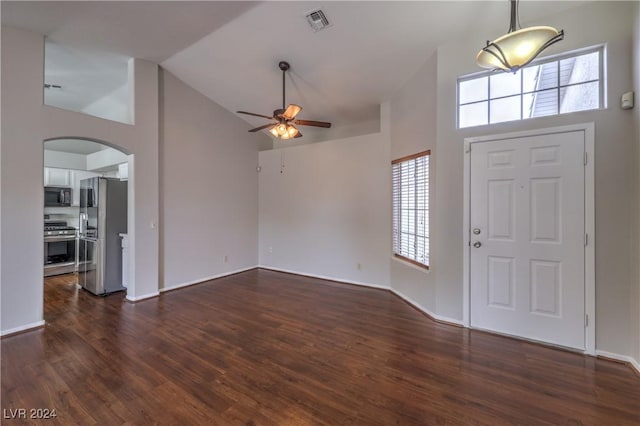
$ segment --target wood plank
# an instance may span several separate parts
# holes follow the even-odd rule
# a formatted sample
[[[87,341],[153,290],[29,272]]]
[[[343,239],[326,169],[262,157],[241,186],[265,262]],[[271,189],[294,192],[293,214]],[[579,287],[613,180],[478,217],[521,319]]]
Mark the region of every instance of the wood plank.
[[[527,424],[640,425],[640,378],[624,365],[527,342],[435,322],[388,292],[265,270],[255,270],[174,291],[136,304],[125,302],[123,293],[100,298],[77,288],[74,274],[45,279],[45,328],[1,339],[2,409],[55,408],[59,417],[35,424],[181,424],[248,425],[316,424],[320,425]],[[30,423],[4,419],[9,425]]]

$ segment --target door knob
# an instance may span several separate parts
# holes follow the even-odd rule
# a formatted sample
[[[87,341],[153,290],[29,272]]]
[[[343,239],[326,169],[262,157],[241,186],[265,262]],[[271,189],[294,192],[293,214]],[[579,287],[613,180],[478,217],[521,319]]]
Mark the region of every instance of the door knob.
[[[476,248],[480,248],[482,244],[481,243],[480,241],[477,241],[473,243],[473,246]]]

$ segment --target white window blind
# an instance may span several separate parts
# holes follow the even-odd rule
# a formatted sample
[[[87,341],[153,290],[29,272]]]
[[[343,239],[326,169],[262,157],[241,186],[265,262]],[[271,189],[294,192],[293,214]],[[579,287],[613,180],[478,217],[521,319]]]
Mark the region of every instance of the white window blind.
[[[429,265],[429,166],[430,150],[392,161],[393,211],[393,251],[395,256],[414,264],[428,269]]]

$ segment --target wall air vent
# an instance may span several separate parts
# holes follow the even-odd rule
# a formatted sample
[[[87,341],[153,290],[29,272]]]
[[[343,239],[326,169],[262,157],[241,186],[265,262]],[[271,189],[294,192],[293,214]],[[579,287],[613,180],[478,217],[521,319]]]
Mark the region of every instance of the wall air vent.
[[[310,26],[314,32],[317,32],[331,26],[324,12],[320,9],[316,9],[306,13],[306,18]]]

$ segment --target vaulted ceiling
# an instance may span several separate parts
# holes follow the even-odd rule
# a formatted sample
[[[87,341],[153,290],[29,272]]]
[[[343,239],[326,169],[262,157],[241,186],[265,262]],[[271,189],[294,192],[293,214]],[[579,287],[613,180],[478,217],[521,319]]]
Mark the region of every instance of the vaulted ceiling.
[[[230,111],[244,110],[268,114],[281,106],[281,73],[277,66],[281,59],[291,63],[287,87],[287,103],[297,103],[304,107],[298,118],[334,122],[334,130],[304,128],[305,138],[316,140],[340,134],[341,130],[378,120],[378,105],[391,97],[418,69],[437,47],[452,38],[478,35],[478,47],[507,30],[510,4],[506,1],[323,1],[249,2],[240,1],[182,2],[147,1],[135,2],[23,2],[2,1],[2,23],[46,34],[50,40],[78,48],[102,50],[109,53],[136,57],[157,62],[196,89]],[[519,10],[522,24],[543,24],[538,19],[585,2],[523,1]],[[305,18],[306,13],[321,7],[332,26],[318,32],[312,31]],[[242,116],[252,126],[264,124],[264,119]]]

